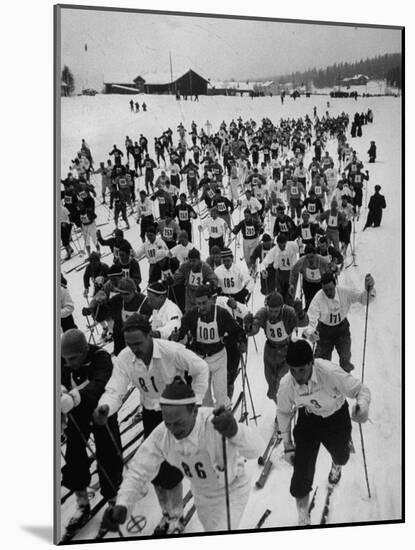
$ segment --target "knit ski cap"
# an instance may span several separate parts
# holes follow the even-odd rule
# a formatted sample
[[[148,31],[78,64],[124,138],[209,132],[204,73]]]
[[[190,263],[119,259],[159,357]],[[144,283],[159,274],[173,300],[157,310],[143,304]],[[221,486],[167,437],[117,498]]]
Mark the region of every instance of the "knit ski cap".
[[[149,321],[147,316],[137,313],[133,313],[125,322],[123,328],[123,332],[127,332],[135,330],[139,330],[146,334],[150,333],[151,325]]]
[[[165,285],[163,283],[159,282],[156,282],[149,284],[147,290],[152,293],[159,296],[167,294],[167,290]]]
[[[277,292],[273,292],[267,296],[266,301],[266,305],[269,307],[282,307],[284,302],[283,301],[283,297]]]
[[[313,361],[313,351],[309,342],[304,339],[300,339],[295,341],[290,341],[288,345],[286,359],[287,364],[291,367],[301,367],[310,363]]]
[[[196,404],[196,397],[194,392],[190,384],[186,383],[180,376],[175,376],[171,384],[166,385],[164,389],[160,398],[160,405],[183,405]]]
[[[123,278],[119,283],[116,289],[114,290],[118,291],[127,292],[131,292],[136,291],[136,285],[133,279],[129,278]]]
[[[224,258],[233,258],[233,254],[231,250],[228,248],[223,248],[221,252],[221,257]]]
[[[124,234],[122,230],[120,229],[115,229],[114,232],[114,237],[120,237],[122,238]]]
[[[100,261],[100,260],[101,257],[99,253],[94,251],[89,256],[89,260],[90,262],[95,261]]]
[[[264,233],[262,237],[262,242],[268,242],[272,240],[271,236],[269,234],[265,233]]]
[[[200,259],[200,252],[195,248],[193,248],[189,251],[188,255],[188,259]]]

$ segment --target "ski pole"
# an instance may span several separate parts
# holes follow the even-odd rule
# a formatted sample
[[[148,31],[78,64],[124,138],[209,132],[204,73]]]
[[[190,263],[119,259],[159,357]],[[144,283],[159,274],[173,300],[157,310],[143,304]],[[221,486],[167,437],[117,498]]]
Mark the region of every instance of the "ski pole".
[[[368,475],[368,471],[364,444],[363,431],[362,426],[359,422],[359,428],[363,459],[366,482],[368,493],[369,498],[371,498],[371,494]],[[369,299],[369,291],[367,291],[366,313],[365,324],[364,346],[363,350],[362,369],[362,384],[364,380],[364,371],[366,351],[367,329],[368,321]],[[358,404],[355,411],[358,411]]]
[[[229,497],[229,487],[227,457],[226,443],[226,439],[224,435],[222,435],[222,445],[224,465],[225,488],[226,507],[227,519],[227,526],[229,532],[231,529],[230,506]]]

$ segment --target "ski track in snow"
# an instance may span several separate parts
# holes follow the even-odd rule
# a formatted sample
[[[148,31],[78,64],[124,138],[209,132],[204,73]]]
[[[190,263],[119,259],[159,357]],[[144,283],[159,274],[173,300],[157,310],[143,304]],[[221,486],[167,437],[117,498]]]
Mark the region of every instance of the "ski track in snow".
[[[349,138],[349,142],[369,171],[368,198],[372,195],[375,184],[380,184],[387,203],[381,228],[362,231],[368,210],[363,206],[360,219],[356,226],[356,266],[342,271],[339,282],[349,287],[362,288],[364,275],[369,272],[375,277],[377,295],[369,310],[365,373],[365,381],[373,394],[369,420],[363,427],[372,498],[368,500],[358,428],[353,422],[353,439],[356,450],[343,470],[342,479],[333,496],[329,523],[345,523],[399,519],[401,515],[401,252],[401,147],[401,99],[389,97],[349,99],[332,99],[327,96],[303,97],[294,101],[288,97],[282,106],[279,97],[254,98],[212,97],[200,96],[200,102],[178,101],[172,96],[142,96],[148,105],[148,112],[132,113],[129,109],[129,96],[98,95],[93,97],[62,98],[61,175],[66,176],[67,168],[79,149],[81,139],[85,138],[91,149],[96,167],[107,158],[114,143],[123,151],[126,134],[136,141],[141,133],[148,138],[150,155],[153,159],[153,138],[169,127],[173,130],[173,140],[177,142],[177,126],[181,121],[187,130],[194,119],[199,129],[209,120],[215,132],[223,119],[228,125],[232,118],[254,119],[258,124],[264,116],[276,123],[280,118],[312,116],[313,105],[317,106],[319,117],[326,113],[326,101],[330,99],[330,116],[346,111],[352,119],[355,112],[366,112],[370,107],[374,114],[374,123],[363,126],[363,138]],[[272,511],[263,527],[296,526],[296,501],[288,494],[292,469],[282,459],[280,445],[274,453],[274,466],[265,487],[259,490],[254,487],[261,470],[254,460],[247,462],[247,469],[252,475],[252,492],[239,529],[253,529],[267,507]],[[258,354],[250,337],[247,369],[258,419],[258,429],[264,440],[264,447],[272,431],[276,405],[267,399],[262,357],[264,338],[262,331],[256,338]],[[361,376],[365,315],[365,308],[354,304],[349,313],[352,338],[352,361],[355,366],[354,376]],[[85,303],[82,280],[83,270],[66,275],[65,271],[82,262],[77,256],[61,265],[75,304],[74,318],[79,327],[87,329],[86,323],[80,312]],[[325,489],[330,463],[329,454],[321,447],[316,467],[314,487],[319,486],[311,523],[318,525],[325,496]],[[150,536],[160,517],[160,511],[152,486],[146,497],[136,505],[134,513],[146,515],[147,525],[141,534]],[[76,540],[95,538],[102,515],[102,509],[77,536]],[[98,204],[100,197],[100,177],[92,176],[97,192],[97,224],[108,222],[108,209]],[[138,227],[130,216],[131,229],[124,234],[135,249],[140,243]],[[367,151],[371,139],[376,141],[379,163],[367,164]],[[75,503],[71,496],[62,507],[62,527],[67,523]],[[264,304],[257,284],[251,304],[253,312]],[[201,532],[200,524],[195,513],[187,528],[186,532]],[[327,148],[337,167],[336,140],[330,140]],[[137,404],[137,393],[123,408],[120,419]],[[114,228],[112,220],[100,229],[105,238]],[[148,268],[142,260],[143,290],[146,286]],[[207,243],[202,235],[202,257],[207,256]],[[199,249],[197,222],[194,226],[195,244]],[[235,386],[235,400],[240,390],[240,376]],[[304,161],[307,167],[312,157],[309,150]],[[241,246],[235,255],[238,264],[242,253]],[[132,429],[123,443],[139,431]],[[136,187],[143,188],[143,178],[138,178]],[[233,220],[239,221],[240,212],[236,209]],[[103,260],[111,266],[112,255]],[[91,505],[101,497],[98,493]],[[348,256],[346,265],[353,260]],[[184,495],[188,489],[185,481]]]

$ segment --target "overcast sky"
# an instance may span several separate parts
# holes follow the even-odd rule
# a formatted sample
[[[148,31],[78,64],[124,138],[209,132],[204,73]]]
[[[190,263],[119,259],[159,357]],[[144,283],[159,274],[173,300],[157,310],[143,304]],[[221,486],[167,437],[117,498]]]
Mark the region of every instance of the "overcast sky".
[[[215,80],[227,80],[233,78],[237,80],[256,79],[286,74],[294,71],[326,66],[340,61],[353,61],[388,53],[401,52],[401,35],[399,30],[349,27],[292,23],[234,20],[226,19],[115,12],[92,10],[62,9],[62,64],[67,64],[74,74],[78,89],[87,85],[101,90],[103,81],[131,80],[138,75],[148,73],[170,73],[169,49],[172,53],[174,79],[191,67],[205,78]]]

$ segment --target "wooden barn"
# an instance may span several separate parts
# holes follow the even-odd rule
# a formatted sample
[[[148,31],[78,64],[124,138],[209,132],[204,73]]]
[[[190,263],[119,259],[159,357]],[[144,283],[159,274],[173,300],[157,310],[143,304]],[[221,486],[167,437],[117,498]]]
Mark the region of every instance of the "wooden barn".
[[[208,81],[190,68],[187,72],[172,82],[168,77],[160,77],[156,75],[154,76],[149,76],[144,86],[145,92],[151,94],[170,94],[179,93],[182,95],[186,95],[191,96],[196,94],[201,95],[206,95],[207,91]]]
[[[141,76],[137,76],[132,82],[128,82],[127,79],[119,79],[116,82],[112,81],[111,82],[107,81],[104,82],[104,94],[135,94],[144,92],[144,88],[145,80]]]

